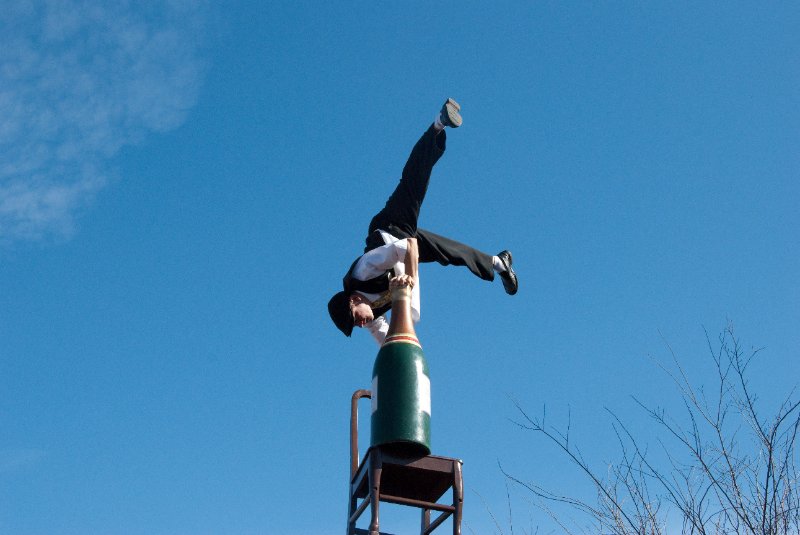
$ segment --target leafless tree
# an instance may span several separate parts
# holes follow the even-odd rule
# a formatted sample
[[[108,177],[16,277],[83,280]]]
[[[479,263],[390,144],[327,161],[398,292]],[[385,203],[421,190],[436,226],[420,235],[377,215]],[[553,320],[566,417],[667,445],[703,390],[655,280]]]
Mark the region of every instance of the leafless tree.
[[[540,417],[530,416],[519,403],[515,403],[521,417],[516,425],[541,435],[560,449],[567,459],[588,477],[597,494],[597,500],[592,502],[553,493],[535,484],[523,481],[501,469],[507,478],[532,493],[538,506],[555,518],[567,532],[572,532],[547,503],[560,502],[585,515],[592,533],[659,535],[667,533],[667,525],[677,517],[682,524],[682,534],[746,534],[771,535],[800,533],[800,509],[796,441],[800,427],[800,403],[792,389],[771,416],[762,416],[758,408],[758,398],[748,379],[748,368],[761,350],[744,351],[729,325],[715,344],[706,336],[716,375],[712,391],[693,385],[671,349],[673,366],[661,366],[677,388],[685,408],[685,415],[672,416],[662,408],[648,406],[634,398],[636,403],[655,421],[663,436],[657,439],[662,461],[656,461],[643,442],[611,410],[612,427],[621,448],[621,459],[601,474],[591,468],[577,447],[570,443],[570,422],[561,430],[547,424],[545,411]]]

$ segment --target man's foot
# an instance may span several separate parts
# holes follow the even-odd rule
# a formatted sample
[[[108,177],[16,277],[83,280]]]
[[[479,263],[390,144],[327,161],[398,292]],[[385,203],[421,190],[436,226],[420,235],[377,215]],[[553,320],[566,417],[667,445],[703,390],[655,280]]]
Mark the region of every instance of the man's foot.
[[[460,105],[451,98],[448,98],[441,109],[439,119],[442,125],[446,127],[457,128],[462,125],[462,118],[460,114]]]
[[[505,268],[505,271],[498,272],[502,280],[504,288],[507,294],[512,295],[516,294],[518,290],[518,279],[512,267],[513,259],[510,251],[504,250],[496,255]]]

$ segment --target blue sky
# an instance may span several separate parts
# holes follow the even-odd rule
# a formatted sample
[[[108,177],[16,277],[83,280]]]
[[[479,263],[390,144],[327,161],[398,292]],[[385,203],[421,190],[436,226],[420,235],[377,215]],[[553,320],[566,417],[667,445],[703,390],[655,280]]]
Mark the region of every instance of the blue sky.
[[[646,436],[652,427],[629,396],[677,410],[679,398],[654,361],[670,361],[668,344],[698,383],[713,382],[703,329],[714,337],[731,321],[745,346],[765,347],[751,372],[766,412],[798,382],[800,200],[800,10],[795,3],[565,3],[557,2],[445,3],[191,2],[109,3],[66,0],[5,3],[0,20],[0,498],[0,534],[334,534],[345,530],[348,403],[352,391],[369,386],[376,345],[363,331],[346,340],[331,325],[324,306],[360,249],[368,222],[390,194],[411,146],[449,95],[461,102],[465,125],[448,136],[448,151],[436,167],[419,224],[492,253],[510,248],[522,284],[516,297],[457,268],[422,266],[422,320],[418,328],[432,376],[433,452],[465,460],[465,534],[498,532],[489,512],[507,527],[506,486],[497,462],[520,477],[566,493],[587,493],[586,483],[548,444],[515,428],[512,398],[558,425],[570,418],[573,438],[600,471],[617,453],[606,406]],[[513,487],[510,494],[517,526],[553,529],[549,519]],[[383,516],[388,531],[416,530],[417,515],[387,507]]]

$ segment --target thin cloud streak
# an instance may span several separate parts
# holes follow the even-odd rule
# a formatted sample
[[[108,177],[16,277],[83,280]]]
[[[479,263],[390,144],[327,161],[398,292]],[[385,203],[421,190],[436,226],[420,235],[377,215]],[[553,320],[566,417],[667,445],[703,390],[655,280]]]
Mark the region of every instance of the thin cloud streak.
[[[38,449],[22,449],[20,450],[0,450],[0,474],[7,473],[33,466],[43,460],[45,456],[45,452]]]
[[[76,216],[91,203],[95,196],[110,180],[112,159],[123,146],[135,144],[154,132],[166,132],[183,124],[188,111],[195,103],[206,65],[198,52],[206,11],[198,3],[165,1],[148,8],[126,2],[104,3],[75,0],[51,1],[43,3],[17,2],[0,20],[5,45],[0,50],[0,243],[56,237],[69,237],[74,232]]]

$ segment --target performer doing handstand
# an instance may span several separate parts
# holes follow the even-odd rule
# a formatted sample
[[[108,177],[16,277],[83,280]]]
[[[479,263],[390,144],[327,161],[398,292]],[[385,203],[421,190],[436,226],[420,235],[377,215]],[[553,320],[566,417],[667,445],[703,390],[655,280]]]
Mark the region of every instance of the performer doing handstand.
[[[400,278],[395,283],[412,285],[411,316],[415,322],[419,321],[420,313],[419,281],[417,270],[417,262],[437,262],[442,265],[464,266],[481,279],[492,282],[496,271],[500,275],[505,291],[512,296],[518,291],[517,277],[512,267],[512,255],[507,249],[493,256],[416,226],[433,167],[446,150],[446,127],[457,128],[462,124],[459,105],[453,99],[447,99],[435,121],[415,144],[405,165],[399,183],[384,207],[372,220],[369,227],[364,254],[355,260],[343,279],[343,290],[335,294],[328,303],[329,313],[336,327],[347,336],[351,335],[354,326],[367,328],[379,344],[383,343],[389,325],[384,316],[391,308],[389,285],[391,278]]]

